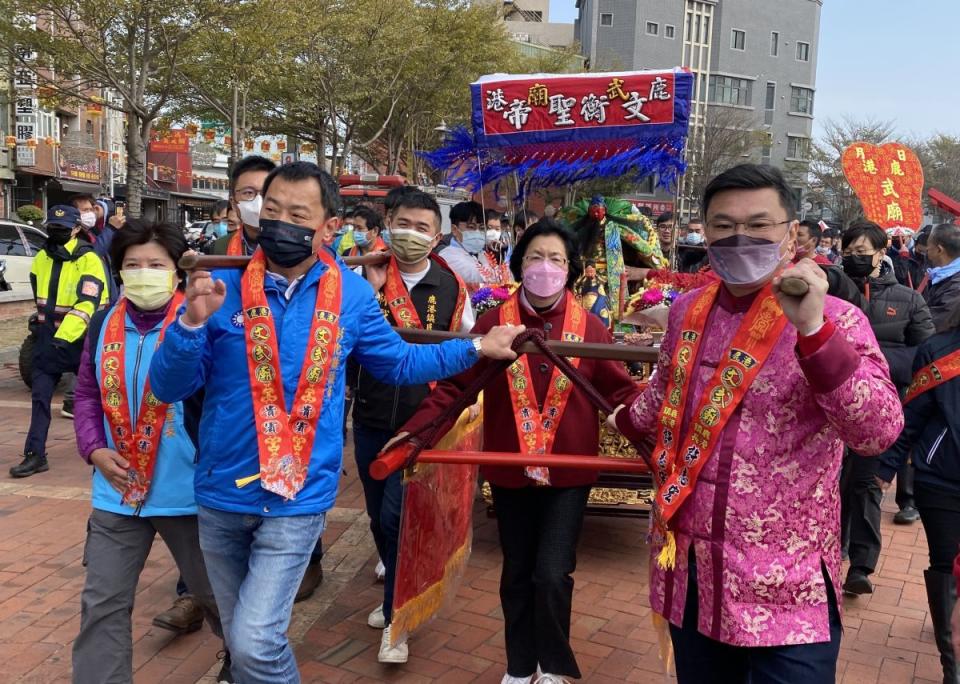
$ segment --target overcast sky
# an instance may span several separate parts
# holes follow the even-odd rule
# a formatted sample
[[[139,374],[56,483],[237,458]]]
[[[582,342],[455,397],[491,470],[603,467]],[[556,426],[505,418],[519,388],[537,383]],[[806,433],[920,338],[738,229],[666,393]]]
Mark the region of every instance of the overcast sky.
[[[893,121],[899,134],[924,137],[939,131],[960,137],[960,0],[824,0],[821,18],[821,38],[818,57],[817,90],[815,104],[816,130],[824,119],[847,116]],[[573,22],[576,17],[575,0],[551,0],[551,21]]]

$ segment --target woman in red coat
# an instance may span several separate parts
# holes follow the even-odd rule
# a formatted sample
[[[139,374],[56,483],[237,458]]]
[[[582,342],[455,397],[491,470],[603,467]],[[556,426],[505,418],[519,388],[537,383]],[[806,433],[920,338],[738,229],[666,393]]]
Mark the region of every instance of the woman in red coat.
[[[576,550],[590,487],[597,479],[596,471],[535,467],[484,467],[481,474],[491,483],[503,558],[500,593],[505,620],[507,671],[502,684],[555,683],[582,676],[568,641]],[[599,440],[598,410],[545,356],[532,354],[523,356],[484,389],[483,444],[487,451],[531,454],[533,464],[538,453],[597,455]],[[612,337],[600,319],[584,310],[573,297],[572,286],[583,271],[572,234],[551,219],[542,219],[524,233],[511,256],[510,269],[522,286],[510,300],[479,318],[472,332],[482,334],[496,325],[511,324],[541,329],[550,340],[610,343]],[[630,403],[639,391],[622,362],[586,359],[574,360],[582,374],[614,405]],[[411,433],[426,425],[457,399],[484,368],[484,360],[468,371],[438,384],[402,430]]]

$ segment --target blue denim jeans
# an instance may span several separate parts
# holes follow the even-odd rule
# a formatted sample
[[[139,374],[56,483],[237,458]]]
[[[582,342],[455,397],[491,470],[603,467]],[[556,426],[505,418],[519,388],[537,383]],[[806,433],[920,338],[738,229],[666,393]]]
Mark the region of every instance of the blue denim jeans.
[[[355,455],[359,476],[364,492],[366,508],[370,521],[370,526],[379,555],[385,567],[383,612],[386,624],[390,624],[392,619],[392,604],[396,574],[399,533],[403,493],[402,472],[397,471],[384,480],[374,480],[369,473],[370,466],[380,451],[395,433],[353,424]]]
[[[236,680],[245,684],[299,684],[300,678],[294,655],[286,637],[294,599],[312,552],[325,526],[325,514],[279,517],[265,517],[226,512],[200,506],[198,513],[201,548],[220,614],[226,643],[232,659],[232,671]]]

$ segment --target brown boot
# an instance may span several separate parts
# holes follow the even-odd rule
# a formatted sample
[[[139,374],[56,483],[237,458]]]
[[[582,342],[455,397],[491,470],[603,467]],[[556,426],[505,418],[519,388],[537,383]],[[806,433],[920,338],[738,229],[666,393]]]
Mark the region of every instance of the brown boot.
[[[151,624],[155,626],[182,634],[198,631],[202,626],[204,617],[203,612],[198,602],[192,596],[183,596],[176,599],[172,607],[154,618]]]
[[[295,603],[309,599],[314,593],[316,589],[323,581],[323,570],[321,561],[316,561],[308,565],[300,586],[295,598]]]

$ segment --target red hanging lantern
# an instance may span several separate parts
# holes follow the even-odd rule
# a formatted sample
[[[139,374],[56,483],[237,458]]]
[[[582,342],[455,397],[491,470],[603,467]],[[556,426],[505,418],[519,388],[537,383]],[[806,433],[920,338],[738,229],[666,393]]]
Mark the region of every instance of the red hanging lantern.
[[[189,123],[183,128],[191,137],[196,135],[199,129],[196,123]]]
[[[227,135],[225,136],[224,137],[224,145],[228,147],[232,145],[232,137],[233,136]]]
[[[271,144],[269,140],[265,140],[261,142],[261,151],[266,153],[271,151]]]
[[[248,138],[244,140],[244,149],[247,151],[252,151],[254,148],[255,144],[253,139]]]
[[[277,142],[277,148],[280,152],[285,151],[286,147],[286,141],[282,139],[278,141]]]
[[[52,146],[55,144],[55,139],[51,136],[46,136],[43,141],[45,145]]]
[[[17,140],[15,136],[11,135],[5,136],[5,143],[6,147],[11,148],[15,148],[17,144]]]
[[[28,140],[25,143],[27,147],[32,149],[37,147],[37,143],[36,139],[32,138]]]

